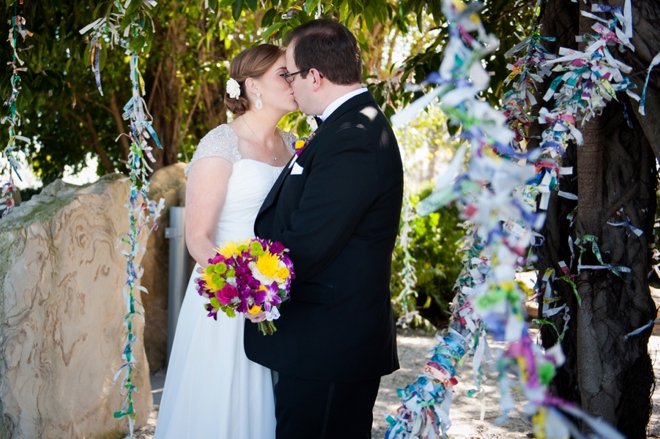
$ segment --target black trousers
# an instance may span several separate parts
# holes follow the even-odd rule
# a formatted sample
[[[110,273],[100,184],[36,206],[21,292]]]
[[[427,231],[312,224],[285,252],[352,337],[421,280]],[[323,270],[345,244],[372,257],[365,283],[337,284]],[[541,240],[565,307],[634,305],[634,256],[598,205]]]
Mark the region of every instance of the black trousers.
[[[334,382],[306,380],[281,374],[275,387],[277,428],[276,439],[370,439],[373,420],[373,408],[377,395],[381,378],[358,382]]]

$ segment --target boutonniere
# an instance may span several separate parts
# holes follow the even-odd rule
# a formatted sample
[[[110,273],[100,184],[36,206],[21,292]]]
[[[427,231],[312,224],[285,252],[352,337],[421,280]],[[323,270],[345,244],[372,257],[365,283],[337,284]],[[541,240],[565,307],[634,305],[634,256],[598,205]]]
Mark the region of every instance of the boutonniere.
[[[297,156],[300,156],[314,136],[313,132],[309,137],[305,138],[302,138],[292,143],[292,147],[294,152]]]

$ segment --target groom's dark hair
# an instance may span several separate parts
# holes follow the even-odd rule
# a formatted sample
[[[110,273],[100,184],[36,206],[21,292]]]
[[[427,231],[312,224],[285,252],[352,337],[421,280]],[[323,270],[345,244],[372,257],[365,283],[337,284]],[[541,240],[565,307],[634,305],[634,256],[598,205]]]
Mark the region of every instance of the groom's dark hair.
[[[292,30],[286,37],[286,45],[294,43],[294,60],[298,68],[304,71],[301,75],[302,79],[306,77],[308,69],[315,68],[331,82],[338,85],[349,85],[362,82],[362,63],[359,44],[353,34],[344,26],[332,20],[326,19],[316,19],[308,22]]]

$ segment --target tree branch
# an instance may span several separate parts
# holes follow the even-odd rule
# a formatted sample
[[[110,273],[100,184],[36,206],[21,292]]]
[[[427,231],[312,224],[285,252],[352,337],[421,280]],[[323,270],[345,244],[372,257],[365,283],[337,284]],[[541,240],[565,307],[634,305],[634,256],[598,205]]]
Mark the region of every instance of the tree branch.
[[[162,58],[157,68],[156,72],[156,76],[155,76],[152,89],[150,91],[149,99],[147,103],[147,108],[151,108],[155,94],[155,91],[158,89],[159,85],[159,81],[161,74],[162,70],[163,60]],[[168,36],[169,34],[169,29],[168,31]]]
[[[110,93],[110,108],[108,109],[112,115],[116,125],[117,131],[121,134],[126,134],[124,126],[124,121],[120,110],[117,104],[116,97],[114,93]],[[120,135],[119,140],[121,153],[121,157],[123,161],[127,161],[129,153],[130,147],[128,139],[125,135]]]
[[[178,137],[179,144],[185,135],[188,131],[192,118],[196,110],[198,104],[201,97],[201,92],[202,86],[201,88],[201,84],[198,88],[194,101],[187,118],[183,128]],[[187,153],[183,147],[184,157],[187,162],[188,160]]]
[[[499,21],[506,17],[517,13],[535,3],[534,1],[528,1],[523,3],[519,6],[508,11],[504,11],[499,14],[495,16],[491,16],[490,20],[489,21],[494,23]]]
[[[85,112],[86,118],[84,119],[72,112],[72,117],[81,123],[87,130],[90,134],[92,139],[91,142],[91,146],[99,157],[103,166],[106,170],[106,173],[114,173],[116,170],[106,151],[104,150],[99,141],[98,134],[94,126],[93,120],[89,112]]]

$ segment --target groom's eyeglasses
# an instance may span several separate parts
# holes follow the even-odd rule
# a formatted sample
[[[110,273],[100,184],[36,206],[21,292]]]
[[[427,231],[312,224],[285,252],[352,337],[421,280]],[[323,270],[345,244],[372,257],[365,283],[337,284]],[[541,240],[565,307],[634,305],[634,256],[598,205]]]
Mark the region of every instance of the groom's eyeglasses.
[[[295,75],[308,73],[307,72],[311,69],[305,69],[292,73],[285,73],[280,75],[287,83],[291,84],[295,79]]]

